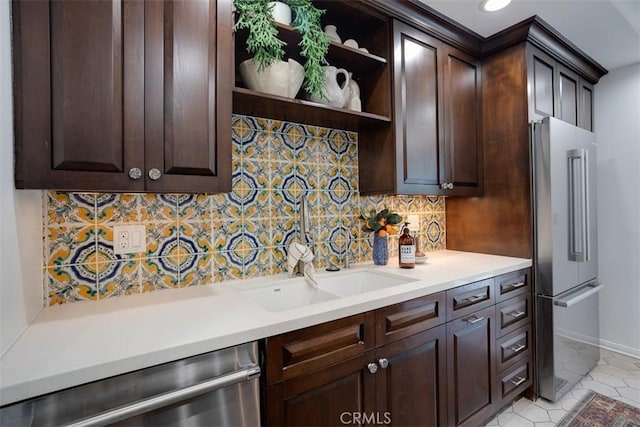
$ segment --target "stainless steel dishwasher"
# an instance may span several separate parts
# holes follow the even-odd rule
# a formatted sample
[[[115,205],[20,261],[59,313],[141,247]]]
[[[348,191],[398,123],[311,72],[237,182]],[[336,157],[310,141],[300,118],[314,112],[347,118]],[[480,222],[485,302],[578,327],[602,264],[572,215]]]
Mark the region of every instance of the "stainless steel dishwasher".
[[[234,426],[260,426],[258,345],[252,342],[128,373],[46,395],[0,408],[0,423],[3,427],[12,426],[69,426],[80,427],[113,425],[118,426],[187,426],[191,427]]]

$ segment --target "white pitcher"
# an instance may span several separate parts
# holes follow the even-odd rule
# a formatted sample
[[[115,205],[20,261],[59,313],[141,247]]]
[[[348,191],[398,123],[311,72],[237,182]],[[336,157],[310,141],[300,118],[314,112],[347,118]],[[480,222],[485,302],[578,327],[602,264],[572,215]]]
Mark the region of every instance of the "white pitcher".
[[[360,112],[362,111],[362,103],[360,97],[360,89],[358,83],[354,80],[351,72],[349,72],[350,81],[348,85],[349,93],[345,106],[347,109]]]
[[[349,73],[344,69],[339,69],[334,66],[327,66],[324,70],[325,83],[322,88],[322,93],[325,97],[320,97],[312,94],[311,99],[312,101],[340,108],[344,108],[350,93],[349,85],[350,81]],[[338,85],[337,76],[340,74],[344,74],[345,80],[342,85]]]

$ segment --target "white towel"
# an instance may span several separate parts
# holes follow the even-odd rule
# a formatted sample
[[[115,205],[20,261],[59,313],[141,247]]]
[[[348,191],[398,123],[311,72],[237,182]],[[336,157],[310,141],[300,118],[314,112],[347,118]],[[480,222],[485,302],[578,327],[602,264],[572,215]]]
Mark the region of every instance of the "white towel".
[[[315,270],[312,262],[314,258],[314,255],[310,248],[304,245],[297,243],[292,243],[289,247],[287,256],[288,274],[291,276],[299,260],[304,263],[304,277],[307,282],[308,283],[316,289],[318,285],[315,275]]]

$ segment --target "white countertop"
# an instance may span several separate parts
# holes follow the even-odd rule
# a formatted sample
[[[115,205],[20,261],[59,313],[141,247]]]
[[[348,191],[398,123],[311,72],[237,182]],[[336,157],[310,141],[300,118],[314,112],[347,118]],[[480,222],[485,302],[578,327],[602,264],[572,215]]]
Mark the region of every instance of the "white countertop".
[[[399,269],[394,258],[385,266],[375,266],[369,263],[353,265],[352,269],[366,269],[410,277],[418,280],[389,288],[279,312],[269,312],[241,294],[239,290],[289,279],[282,275],[115,298],[94,302],[68,304],[44,309],[0,361],[0,405],[6,404],[115,375],[329,321],[437,292],[530,266],[532,260],[452,251],[429,252],[427,263],[412,269]],[[322,270],[319,275],[332,274]]]

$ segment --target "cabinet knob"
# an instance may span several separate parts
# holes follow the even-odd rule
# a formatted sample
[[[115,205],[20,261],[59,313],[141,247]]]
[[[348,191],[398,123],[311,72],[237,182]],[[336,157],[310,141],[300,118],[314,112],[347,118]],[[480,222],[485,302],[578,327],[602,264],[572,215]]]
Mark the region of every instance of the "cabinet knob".
[[[380,358],[378,362],[380,366],[382,369],[386,369],[389,365],[389,363],[388,359],[384,358]]]
[[[445,182],[441,184],[441,188],[446,190],[448,187],[448,183]]]
[[[129,170],[128,175],[131,179],[136,180],[142,177],[142,172],[140,168],[134,167]]]
[[[452,183],[448,183],[447,185],[447,189],[452,189],[454,188],[454,184]]]
[[[367,367],[370,373],[374,374],[376,373],[378,369],[378,365],[377,364],[372,362],[367,365]]]
[[[156,168],[151,168],[153,169],[150,169],[148,174],[150,179],[153,180],[158,180],[161,176],[162,175],[161,171]]]

